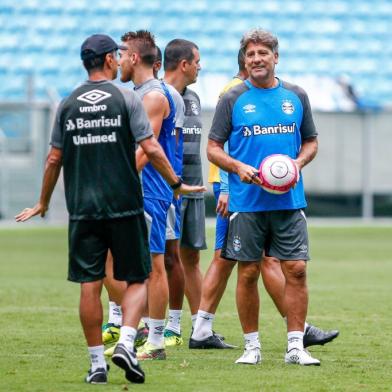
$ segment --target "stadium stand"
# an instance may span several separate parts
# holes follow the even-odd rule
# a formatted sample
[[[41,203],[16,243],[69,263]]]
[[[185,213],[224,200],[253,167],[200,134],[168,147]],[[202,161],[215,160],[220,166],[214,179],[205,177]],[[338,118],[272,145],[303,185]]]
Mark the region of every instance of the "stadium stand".
[[[0,61],[0,100],[19,100],[26,96],[25,78],[29,75],[35,75],[36,98],[47,98],[47,87],[56,88],[61,96],[66,95],[84,76],[79,61],[79,45],[87,35],[98,32],[105,32],[119,39],[123,32],[143,28],[152,30],[156,35],[159,46],[163,46],[174,37],[190,38],[200,45],[202,60],[201,87],[217,77],[224,84],[236,70],[236,54],[241,34],[249,28],[259,26],[273,31],[280,40],[282,56],[277,73],[295,80],[316,80],[320,77],[329,78],[331,91],[337,77],[343,74],[349,76],[365,107],[392,105],[392,48],[389,31],[392,24],[392,2],[387,0],[336,0],[326,3],[322,1],[273,0],[266,2],[251,0],[244,1],[228,0],[223,1],[201,0],[191,2],[158,0],[140,1],[119,0],[114,3],[103,0],[95,0],[92,5],[88,1],[34,0],[2,0],[0,4],[0,49],[2,53]],[[327,110],[347,110],[348,105],[327,99],[323,108],[323,101],[318,99],[317,108]],[[208,106],[213,106],[217,94],[208,90],[200,92]]]

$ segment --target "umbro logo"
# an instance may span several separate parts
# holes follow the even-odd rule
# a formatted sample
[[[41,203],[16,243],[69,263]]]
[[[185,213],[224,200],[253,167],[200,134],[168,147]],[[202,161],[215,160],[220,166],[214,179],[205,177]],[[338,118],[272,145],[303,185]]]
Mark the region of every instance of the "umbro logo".
[[[252,104],[248,104],[243,107],[244,111],[244,113],[254,113],[256,110],[256,106]]]
[[[94,105],[112,96],[111,94],[101,90],[95,89],[90,91],[89,91],[77,97],[77,100],[81,101]]]

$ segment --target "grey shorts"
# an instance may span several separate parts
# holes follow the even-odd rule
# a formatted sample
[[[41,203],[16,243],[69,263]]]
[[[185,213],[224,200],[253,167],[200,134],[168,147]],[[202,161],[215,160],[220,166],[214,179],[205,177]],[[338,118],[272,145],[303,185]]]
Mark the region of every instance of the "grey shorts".
[[[263,251],[265,251],[265,255],[275,257],[281,260],[309,260],[307,226],[305,213],[301,210],[281,210],[279,211],[253,212],[239,212],[233,213],[230,217],[229,227],[226,240],[222,249],[222,256],[228,259],[240,261],[254,261],[261,260],[263,255]]]
[[[198,250],[207,249],[205,231],[205,208],[204,199],[199,199],[183,198],[181,206],[181,233],[180,246]]]

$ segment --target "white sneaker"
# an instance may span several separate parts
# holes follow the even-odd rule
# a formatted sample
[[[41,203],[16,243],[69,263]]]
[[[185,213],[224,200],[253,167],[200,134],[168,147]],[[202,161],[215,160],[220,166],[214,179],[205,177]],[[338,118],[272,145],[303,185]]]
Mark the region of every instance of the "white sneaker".
[[[237,364],[248,364],[255,365],[261,362],[261,354],[260,347],[256,346],[246,346],[243,355],[238,359],[234,362]]]
[[[312,365],[316,366],[320,366],[320,361],[317,359],[312,357],[308,351],[304,349],[293,348],[285,354],[285,363],[290,364],[297,364],[305,366],[309,366]]]

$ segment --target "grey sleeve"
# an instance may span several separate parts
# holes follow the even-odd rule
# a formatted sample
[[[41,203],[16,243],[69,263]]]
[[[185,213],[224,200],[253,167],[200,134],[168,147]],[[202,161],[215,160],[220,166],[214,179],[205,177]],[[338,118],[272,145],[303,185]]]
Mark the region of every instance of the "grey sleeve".
[[[137,143],[152,136],[153,132],[149,121],[141,100],[134,91],[124,91],[123,93],[127,104],[127,108],[129,115],[130,124],[131,131]]]
[[[60,120],[64,102],[66,100],[62,100],[57,109],[55,119],[52,130],[51,136],[50,145],[56,148],[62,149],[63,147],[63,128],[61,125]]]
[[[318,133],[317,133],[313,119],[310,102],[306,92],[300,87],[296,85],[290,84],[292,83],[283,82],[284,87],[292,91],[297,95],[301,102],[303,107],[303,115],[300,130],[301,136],[303,140],[311,138],[317,137]]]
[[[232,129],[232,115],[233,101],[231,98],[231,94],[226,94],[221,97],[217,104],[211,127],[208,138],[223,143],[227,141],[231,133]]]
[[[176,108],[175,127],[178,128],[182,128],[184,124],[185,109],[185,105],[183,100],[180,94],[176,95],[175,94],[174,100]]]
[[[308,97],[305,91],[301,90],[303,91],[303,93],[300,97],[303,107],[303,117],[300,129],[301,135],[303,140],[311,138],[317,137],[318,134],[314,123],[312,114],[311,107]]]

